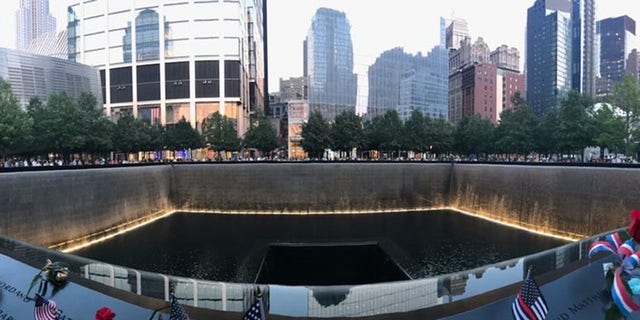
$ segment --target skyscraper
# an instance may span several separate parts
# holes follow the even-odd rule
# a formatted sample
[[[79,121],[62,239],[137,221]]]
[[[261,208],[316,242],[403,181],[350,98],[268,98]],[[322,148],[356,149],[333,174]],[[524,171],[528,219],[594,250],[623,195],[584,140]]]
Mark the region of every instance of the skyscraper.
[[[403,48],[396,48],[383,52],[368,70],[369,88],[367,116],[372,117],[380,116],[391,110],[396,110],[402,120],[407,120],[414,110],[419,110],[427,117],[448,119],[448,54],[443,45],[435,46],[425,57],[420,53],[413,55],[404,52]]]
[[[571,18],[572,22],[572,89],[593,97],[596,92],[596,72],[595,68],[596,64],[596,43],[595,0],[573,0],[573,5]]]
[[[528,9],[527,16],[526,39],[526,67],[527,101],[538,115],[542,115],[559,104],[560,99],[572,89],[572,29],[571,16],[573,7],[571,0],[536,0],[533,6]]]
[[[636,81],[640,83],[640,54],[637,49],[633,49],[629,54],[627,59],[626,72],[632,76]]]
[[[453,19],[450,23],[445,32],[446,38],[446,49],[459,49],[461,41],[469,37],[468,26],[466,20],[462,19]]]
[[[44,34],[56,32],[56,20],[49,12],[49,0],[20,0],[20,4],[19,8],[16,12],[16,28],[17,32],[16,39],[16,48],[21,50],[27,47],[31,41],[39,37]]]
[[[326,8],[321,8],[316,11],[306,40],[308,89],[310,107],[312,111],[320,111],[324,117],[331,120],[337,115],[344,111],[351,111],[355,112],[357,95],[357,76],[353,72],[353,49],[350,31],[351,27],[345,13]]]
[[[636,24],[634,20],[626,15],[614,18],[610,18],[598,21],[597,26],[597,34],[599,41],[599,72],[600,76],[597,83],[597,96],[605,96],[609,94],[613,91],[615,83],[621,80],[624,74],[629,71],[633,74],[633,69],[638,69],[629,65],[628,58],[631,57],[632,63],[635,62],[632,54],[632,40],[635,36],[636,32]]]
[[[434,118],[448,119],[448,52],[443,46],[436,46],[425,56],[419,54],[413,58],[414,61],[412,69],[405,73],[400,84],[400,102],[397,110],[400,117],[404,121],[408,120],[414,110],[419,110],[426,116]]]
[[[374,64],[369,67],[368,72],[369,90],[367,115],[373,117],[382,115],[388,111],[396,108],[400,103],[400,83],[403,77],[413,64],[413,57],[402,49],[398,47],[384,52],[377,58]]]

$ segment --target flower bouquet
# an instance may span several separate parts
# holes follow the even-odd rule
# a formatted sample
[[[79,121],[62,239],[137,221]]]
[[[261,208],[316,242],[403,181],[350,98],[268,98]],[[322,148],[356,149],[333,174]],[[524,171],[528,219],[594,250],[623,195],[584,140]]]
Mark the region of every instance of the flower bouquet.
[[[47,259],[45,266],[41,268],[38,274],[32,279],[27,295],[28,297],[30,292],[38,281],[40,279],[40,288],[38,291],[39,294],[43,296],[46,292],[47,288],[46,284],[51,283],[54,287],[54,293],[57,288],[63,287],[67,280],[69,273],[69,267],[67,263],[61,262],[53,262],[49,259]]]
[[[612,262],[605,264],[605,270],[606,290],[610,299],[605,307],[605,320],[616,320],[627,319],[631,314],[640,310],[640,250],[636,249],[640,243],[640,210],[633,210],[631,213],[631,222],[628,229],[628,234],[630,238],[625,240],[619,233],[613,233],[605,236],[604,239],[600,239],[591,244],[589,248],[589,258],[600,252],[605,252],[611,254]]]

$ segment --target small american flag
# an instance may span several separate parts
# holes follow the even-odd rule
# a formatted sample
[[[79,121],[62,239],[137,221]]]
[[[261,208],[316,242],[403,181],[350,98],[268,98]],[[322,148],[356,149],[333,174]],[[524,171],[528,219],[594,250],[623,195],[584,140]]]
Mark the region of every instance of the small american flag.
[[[536,282],[531,276],[529,271],[525,280],[522,285],[520,290],[515,300],[512,305],[512,313],[515,320],[544,320],[548,312],[547,304]]]
[[[259,297],[250,308],[246,311],[244,315],[243,320],[265,320],[264,308],[261,297],[260,299]]]
[[[186,312],[182,306],[178,302],[176,298],[172,293],[171,296],[171,309],[170,313],[169,320],[189,320],[189,318]]]
[[[34,314],[35,320],[57,320],[59,312],[55,302],[51,300],[48,300],[36,293]]]

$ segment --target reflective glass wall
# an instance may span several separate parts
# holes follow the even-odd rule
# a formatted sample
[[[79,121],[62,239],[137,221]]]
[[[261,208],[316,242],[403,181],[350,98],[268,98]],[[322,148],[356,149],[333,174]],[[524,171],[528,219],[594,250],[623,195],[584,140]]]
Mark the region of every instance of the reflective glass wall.
[[[261,12],[262,0],[241,1],[237,0],[137,0],[133,1],[111,0],[84,0],[71,3],[68,8],[68,59],[100,68],[103,82],[104,101],[107,114],[114,116],[122,112],[128,112],[156,123],[171,124],[183,117],[197,127],[210,112],[218,111],[238,121],[239,132],[248,121],[249,71],[254,69],[254,81],[264,81],[263,70],[255,71],[256,64],[251,62],[249,48],[253,57],[262,57],[263,27],[255,28],[255,21],[261,21],[262,17],[254,13]],[[253,19],[249,17],[249,12],[254,12]]]

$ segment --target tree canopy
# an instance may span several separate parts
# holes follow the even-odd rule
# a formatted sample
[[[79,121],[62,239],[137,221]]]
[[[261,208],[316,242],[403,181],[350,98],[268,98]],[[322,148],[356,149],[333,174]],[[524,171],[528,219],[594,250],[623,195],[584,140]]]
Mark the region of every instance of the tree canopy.
[[[263,113],[257,111],[252,119],[250,128],[248,130],[245,134],[243,142],[244,146],[248,148],[255,148],[263,154],[268,154],[279,147],[280,143],[277,132],[267,117],[265,117]]]
[[[9,83],[0,78],[0,156],[3,158],[24,148],[29,144],[32,138],[32,125],[28,114],[22,109],[18,100],[11,90]]]

